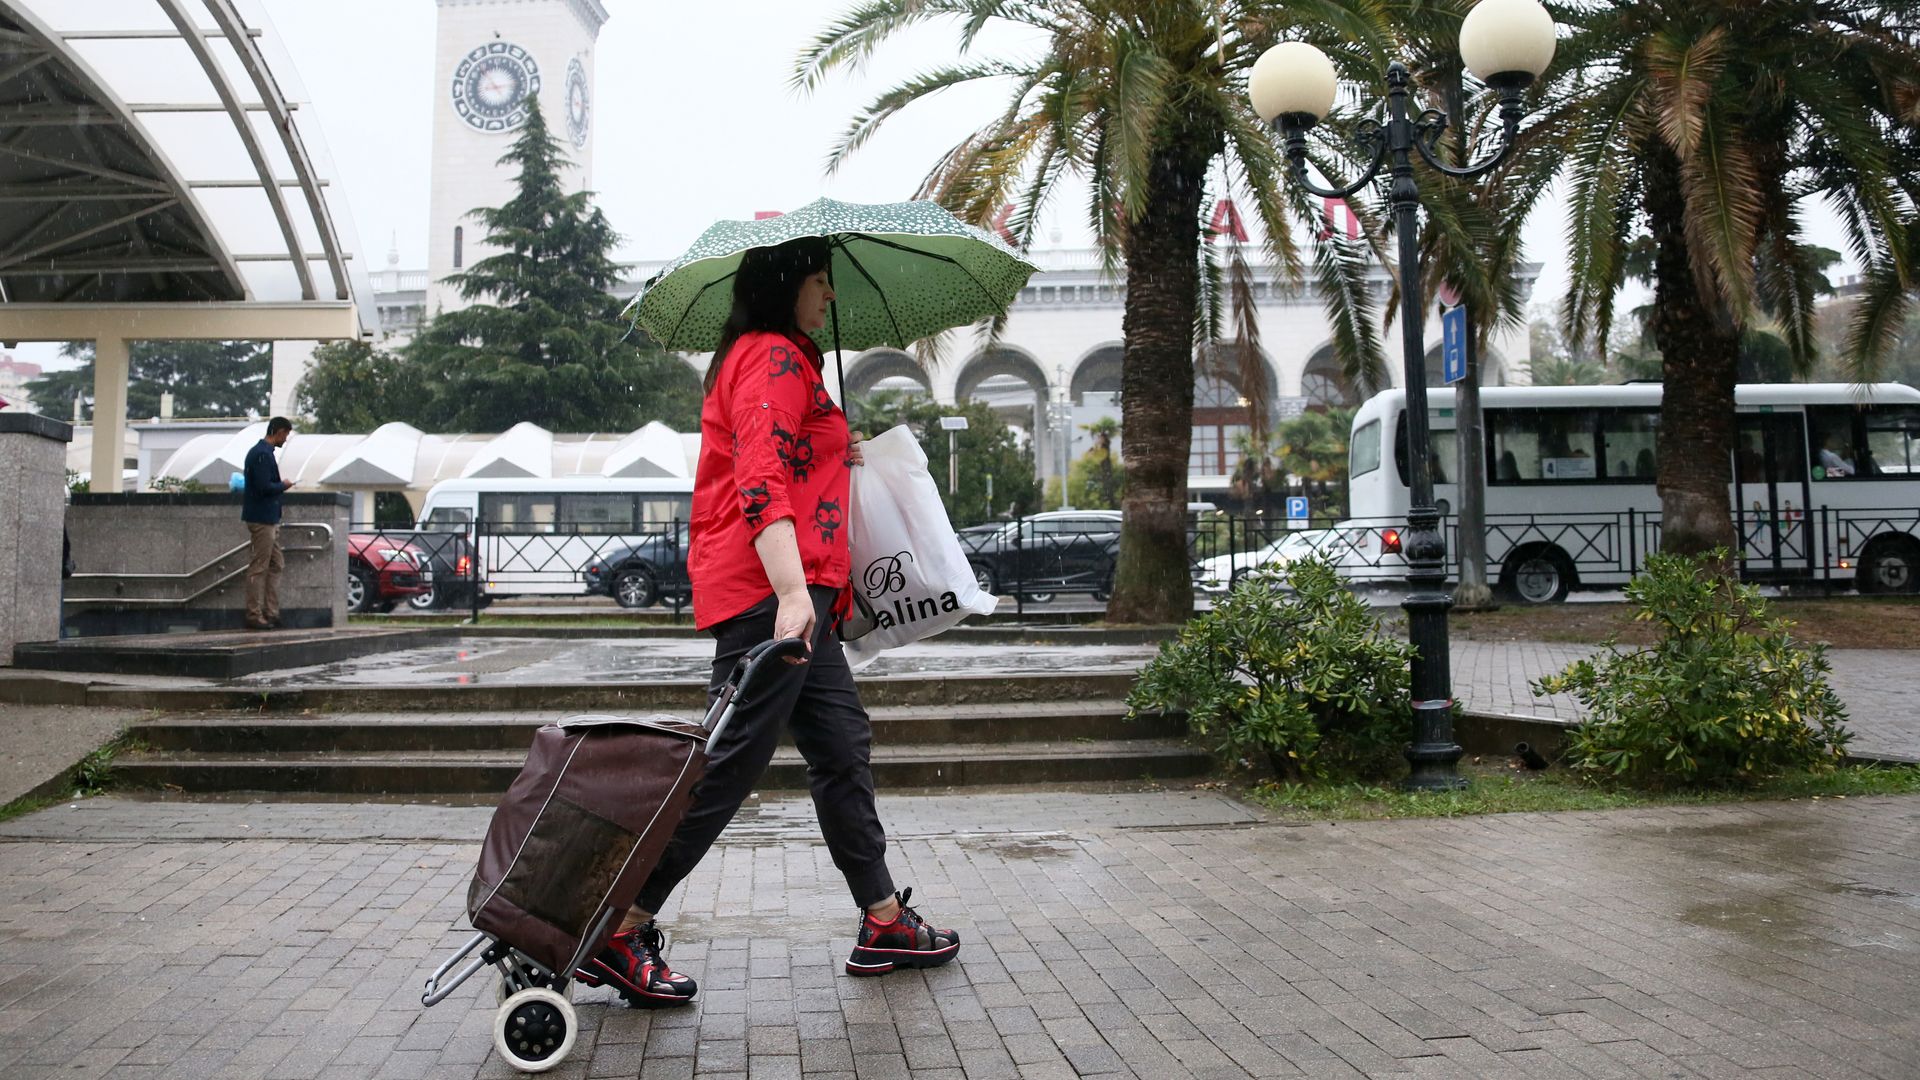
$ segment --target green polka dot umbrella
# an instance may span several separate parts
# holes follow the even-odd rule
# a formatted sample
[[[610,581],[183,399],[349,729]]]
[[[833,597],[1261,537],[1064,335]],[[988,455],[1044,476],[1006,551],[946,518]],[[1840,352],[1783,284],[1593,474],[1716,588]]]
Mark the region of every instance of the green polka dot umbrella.
[[[882,346],[901,348],[941,332],[1003,313],[1036,268],[993,233],[965,224],[934,202],[918,201],[884,204],[845,203],[823,198],[787,214],[756,221],[727,220],[710,226],[687,252],[646,283],[627,311],[664,348],[681,351],[712,351],[731,308],[732,279],[745,252],[803,237],[825,237],[831,241],[835,313],[825,332],[834,348],[861,350]]]

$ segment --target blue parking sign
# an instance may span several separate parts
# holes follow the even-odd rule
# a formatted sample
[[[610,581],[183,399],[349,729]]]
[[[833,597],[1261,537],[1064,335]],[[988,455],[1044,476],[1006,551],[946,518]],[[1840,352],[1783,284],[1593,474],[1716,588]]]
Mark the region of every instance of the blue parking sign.
[[[1443,377],[1445,384],[1457,383],[1466,377],[1466,311],[1463,305],[1447,309],[1441,316],[1442,331]]]
[[[1286,516],[1289,528],[1307,528],[1309,513],[1309,501],[1307,497],[1301,496],[1291,496],[1286,499]]]

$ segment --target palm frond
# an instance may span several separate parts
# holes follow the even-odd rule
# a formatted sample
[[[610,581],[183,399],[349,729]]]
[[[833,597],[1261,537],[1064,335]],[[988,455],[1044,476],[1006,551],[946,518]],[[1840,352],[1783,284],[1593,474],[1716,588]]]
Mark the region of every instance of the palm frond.
[[[1702,296],[1718,296],[1726,305],[1737,324],[1745,325],[1753,308],[1753,261],[1762,211],[1759,176],[1752,150],[1745,142],[1729,110],[1709,110],[1694,154],[1681,158],[1681,185],[1686,201],[1685,232]]]
[[[995,60],[984,63],[946,67],[922,74],[884,92],[855,117],[829,150],[825,164],[825,174],[831,178],[846,160],[874,136],[885,122],[906,107],[949,88],[983,79],[1026,76],[1032,73]]]
[[[1695,40],[1688,40],[1680,28],[1669,28],[1651,36],[1645,44],[1646,63],[1656,114],[1656,126],[1662,138],[1683,161],[1689,159],[1700,145],[1715,89],[1724,67],[1722,49],[1725,42],[1725,28],[1715,26]]]
[[[1863,277],[1863,287],[1857,296],[1844,347],[1843,366],[1855,383],[1873,382],[1882,376],[1885,360],[1897,344],[1912,298],[1905,284],[1904,275],[1885,258],[1869,265]]]

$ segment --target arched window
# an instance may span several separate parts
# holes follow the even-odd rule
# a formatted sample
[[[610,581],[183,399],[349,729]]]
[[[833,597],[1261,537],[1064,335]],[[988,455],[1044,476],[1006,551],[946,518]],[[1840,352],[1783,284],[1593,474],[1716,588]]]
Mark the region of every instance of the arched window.
[[[453,233],[453,241],[452,264],[453,268],[458,269],[463,266],[463,227],[455,226]]]
[[[1302,394],[1310,404],[1331,407],[1345,407],[1355,403],[1351,389],[1329,347],[1315,355],[1309,363],[1302,376]]]

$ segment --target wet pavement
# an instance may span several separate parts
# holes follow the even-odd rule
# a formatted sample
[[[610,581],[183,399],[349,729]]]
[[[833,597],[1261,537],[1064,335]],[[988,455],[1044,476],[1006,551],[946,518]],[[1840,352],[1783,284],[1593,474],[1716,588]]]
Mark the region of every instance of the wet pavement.
[[[379,685],[596,684],[637,681],[706,681],[711,668],[713,645],[708,638],[607,639],[501,638],[468,638],[459,643],[400,650],[388,654],[242,677],[233,684],[254,686]],[[861,676],[948,674],[1001,674],[1014,675],[1135,671],[1156,653],[1153,645],[1102,645],[960,644],[935,640],[891,650],[860,671]]]
[[[1920,796],[1286,827],[1212,791],[882,797],[895,874],[923,912],[963,935],[961,959],[950,967],[859,981],[841,973],[855,918],[803,798],[753,806],[662,913],[674,965],[701,981],[699,1002],[671,1013],[627,1010],[602,989],[578,992],[579,1044],[553,1077],[1049,1078],[1070,1076],[1564,1078],[1637,1077],[1913,1078],[1920,1043]],[[462,901],[488,810],[426,806],[152,803],[103,798],[0,823],[0,1074],[14,1080],[66,1077],[189,1077],[195,1080],[513,1076],[491,1050],[492,986],[478,977],[430,1010],[419,1005],[421,980],[466,938]]]

